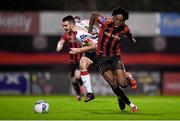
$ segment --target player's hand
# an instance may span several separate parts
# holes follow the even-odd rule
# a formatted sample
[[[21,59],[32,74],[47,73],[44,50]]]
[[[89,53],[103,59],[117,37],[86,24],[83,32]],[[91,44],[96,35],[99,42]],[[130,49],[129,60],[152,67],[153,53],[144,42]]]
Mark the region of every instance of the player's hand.
[[[63,44],[60,40],[57,45],[56,51],[59,52],[61,49],[62,51],[63,45]]]
[[[69,54],[76,54],[81,52],[80,49],[81,48],[70,48]]]

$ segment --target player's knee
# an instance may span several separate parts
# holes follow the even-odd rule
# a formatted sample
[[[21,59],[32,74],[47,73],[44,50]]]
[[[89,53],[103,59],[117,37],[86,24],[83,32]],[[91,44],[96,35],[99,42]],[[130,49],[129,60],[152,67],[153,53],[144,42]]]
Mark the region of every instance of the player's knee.
[[[80,66],[80,70],[86,70],[87,68],[86,63],[81,63]]]
[[[111,88],[114,89],[118,87],[119,86],[115,83],[110,83]]]
[[[122,80],[117,80],[118,87],[119,86],[121,87],[124,88],[128,87],[128,83],[127,83],[126,79],[120,79]]]
[[[80,75],[80,70],[76,69],[74,73],[75,80],[77,80],[81,78]]]

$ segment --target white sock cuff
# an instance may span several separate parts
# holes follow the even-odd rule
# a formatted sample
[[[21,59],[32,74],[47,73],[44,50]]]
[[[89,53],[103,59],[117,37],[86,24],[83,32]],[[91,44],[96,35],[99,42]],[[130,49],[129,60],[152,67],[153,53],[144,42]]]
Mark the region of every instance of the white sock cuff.
[[[136,106],[132,103],[131,102],[129,106],[131,107],[133,107]]]

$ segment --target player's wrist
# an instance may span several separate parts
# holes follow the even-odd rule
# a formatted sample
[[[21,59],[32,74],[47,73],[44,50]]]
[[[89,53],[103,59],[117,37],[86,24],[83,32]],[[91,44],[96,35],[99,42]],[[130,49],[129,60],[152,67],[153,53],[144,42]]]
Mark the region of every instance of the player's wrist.
[[[78,53],[84,52],[84,48],[78,48]]]

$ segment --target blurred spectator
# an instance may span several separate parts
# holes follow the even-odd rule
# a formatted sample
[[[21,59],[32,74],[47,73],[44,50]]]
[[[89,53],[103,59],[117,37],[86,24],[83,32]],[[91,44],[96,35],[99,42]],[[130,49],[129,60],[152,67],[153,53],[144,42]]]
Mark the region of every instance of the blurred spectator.
[[[166,50],[167,46],[167,43],[165,38],[160,36],[156,36],[158,37],[154,37],[152,43],[152,44],[154,51],[158,52],[162,52]]]
[[[138,87],[141,87],[143,94],[152,95],[160,95],[160,76],[158,72],[149,72],[151,73],[145,72],[141,72],[141,74],[140,72],[138,76],[139,84],[140,86]]]
[[[36,50],[41,51],[46,49],[48,45],[48,41],[46,37],[42,35],[38,35],[34,36],[32,43],[33,44],[33,48]]]
[[[32,94],[44,94],[48,95],[51,94],[53,88],[50,82],[50,73],[48,72],[42,73],[44,72],[36,72],[38,73],[33,73],[31,77],[32,79]]]

